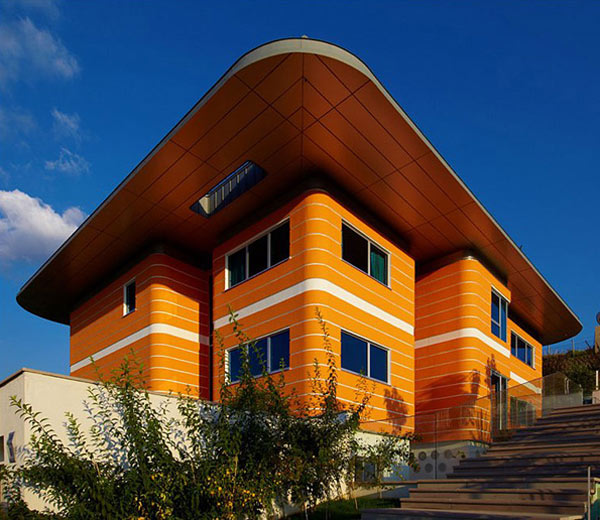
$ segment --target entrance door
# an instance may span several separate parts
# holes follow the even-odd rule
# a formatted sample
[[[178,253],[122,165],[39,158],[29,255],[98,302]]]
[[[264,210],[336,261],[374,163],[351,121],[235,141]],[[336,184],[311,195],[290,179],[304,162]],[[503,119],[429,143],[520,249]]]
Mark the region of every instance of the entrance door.
[[[492,416],[492,435],[507,428],[507,384],[508,378],[495,371],[492,371],[490,385],[492,392],[491,398]]]

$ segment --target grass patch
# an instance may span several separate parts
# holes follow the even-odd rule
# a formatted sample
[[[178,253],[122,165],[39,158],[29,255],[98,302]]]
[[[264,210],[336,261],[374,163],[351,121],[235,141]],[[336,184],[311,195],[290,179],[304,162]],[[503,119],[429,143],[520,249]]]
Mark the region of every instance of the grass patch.
[[[360,519],[360,510],[364,509],[387,508],[399,507],[399,501],[394,499],[372,498],[361,497],[357,499],[358,510],[354,499],[329,501],[321,504],[313,511],[308,514],[309,520],[353,520]],[[303,520],[306,518],[302,512],[288,517],[291,520]]]

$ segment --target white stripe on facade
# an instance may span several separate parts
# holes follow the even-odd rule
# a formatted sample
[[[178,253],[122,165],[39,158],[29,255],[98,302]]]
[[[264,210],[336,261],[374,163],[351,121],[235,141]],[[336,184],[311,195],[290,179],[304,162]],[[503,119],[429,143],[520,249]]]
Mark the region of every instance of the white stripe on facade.
[[[156,323],[148,326],[108,346],[93,354],[94,361],[105,357],[131,344],[152,334],[165,334],[204,345],[209,345],[209,338],[205,336],[168,324]],[[73,364],[70,368],[71,372],[78,370],[92,363],[90,357]]]
[[[469,338],[478,339],[498,352],[509,358],[510,356],[510,350],[505,346],[489,337],[478,329],[469,327],[442,334],[433,336],[415,341],[415,348],[421,348],[461,338]]]
[[[389,323],[389,324],[414,336],[414,327],[408,323],[387,312],[329,281],[321,278],[310,278],[256,302],[236,311],[238,318],[241,319],[266,309],[277,304],[309,291],[321,291],[326,292],[348,303],[353,306]],[[223,327],[229,323],[229,316],[226,315],[214,321],[214,329]]]
[[[542,389],[529,381],[521,377],[515,373],[511,371],[510,374],[510,379],[513,380],[520,385],[524,385],[529,389],[538,394],[541,393]]]

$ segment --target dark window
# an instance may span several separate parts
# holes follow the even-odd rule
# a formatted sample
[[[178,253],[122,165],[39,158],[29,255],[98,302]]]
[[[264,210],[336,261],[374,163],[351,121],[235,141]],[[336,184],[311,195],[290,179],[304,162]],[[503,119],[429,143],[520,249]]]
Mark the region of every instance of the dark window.
[[[351,264],[374,278],[384,284],[388,286],[388,254],[380,248],[344,223],[342,223],[342,258]]]
[[[370,257],[370,273],[372,277],[373,277],[382,283],[387,285],[387,255],[373,244],[371,244]]]
[[[238,381],[240,377],[241,373],[241,352],[239,348],[229,350],[229,373],[231,381]]]
[[[228,280],[228,288],[240,283],[248,278],[260,273],[289,257],[289,220],[268,233],[252,241],[245,247],[227,256]]]
[[[269,237],[266,235],[248,245],[248,276],[251,277],[267,269],[268,267],[268,243]]]
[[[347,333],[341,332],[341,368],[358,373],[383,382],[388,382],[388,351],[383,348]]]
[[[388,355],[386,350],[371,344],[370,347],[370,353],[369,374],[371,378],[384,382],[388,382]]]
[[[285,330],[271,336],[257,340],[254,344],[246,347],[248,355],[247,360],[250,373],[255,377],[261,376],[265,371],[269,373],[274,372],[290,367],[289,338],[289,330]],[[239,347],[228,350],[228,372],[231,382],[235,382],[239,381],[242,370],[242,353]]]
[[[285,368],[289,368],[289,329],[270,337],[270,371],[273,372]]]
[[[124,291],[124,315],[128,314],[132,312],[136,309],[136,287],[135,282],[130,282],[125,286]]]
[[[511,336],[511,354],[519,359],[528,365],[532,367],[534,366],[534,347],[512,331]]]
[[[246,251],[247,250],[243,249],[228,257],[229,282],[230,286],[238,284],[246,279]]]
[[[361,373],[367,376],[367,342],[359,339],[354,336],[341,332],[341,367],[356,373]]]
[[[270,233],[271,239],[271,254],[270,265],[272,266],[288,258],[289,256],[289,221],[288,221],[277,228]]]
[[[359,269],[368,274],[368,254],[369,244],[366,239],[344,224],[342,226],[342,258]]]
[[[491,333],[506,342],[507,337],[506,328],[507,316],[507,309],[508,303],[506,299],[493,290],[492,289],[491,296]]]
[[[262,375],[263,371],[268,371],[267,361],[268,339],[264,338],[257,341],[252,345],[249,346],[249,362],[251,374],[256,377]]]

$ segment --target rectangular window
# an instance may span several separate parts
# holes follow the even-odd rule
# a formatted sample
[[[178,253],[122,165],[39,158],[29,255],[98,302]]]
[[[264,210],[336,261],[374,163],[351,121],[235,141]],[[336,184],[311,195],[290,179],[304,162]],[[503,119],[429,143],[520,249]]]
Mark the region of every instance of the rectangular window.
[[[227,256],[227,288],[232,287],[255,275],[260,273],[289,258],[289,220],[269,232],[255,239],[241,249]]]
[[[132,312],[136,309],[136,286],[135,281],[131,281],[124,286],[123,294],[124,294],[123,314],[126,315]]]
[[[507,338],[506,326],[507,320],[507,313],[508,301],[496,291],[492,289],[491,298],[491,332],[505,342]]]
[[[535,354],[534,347],[519,336],[513,332],[511,332],[511,354],[519,359],[528,365],[534,368],[534,362]]]
[[[387,383],[388,381],[388,350],[379,346],[342,331],[341,334],[341,367],[346,370],[367,376],[373,379]]]
[[[289,368],[290,364],[289,343],[289,330],[285,330],[254,342],[254,345],[247,346],[248,351],[248,361],[250,373],[255,377],[260,377],[265,369],[268,373],[272,373]],[[232,349],[228,350],[228,372],[231,382],[239,382],[242,369],[242,356],[241,347],[237,347]]]
[[[3,463],[5,458],[4,451],[4,436],[0,436],[0,463]]]
[[[389,255],[379,247],[346,224],[342,222],[342,258],[351,264],[387,286],[388,284],[388,267]]]

